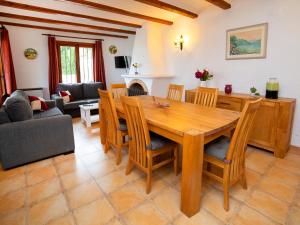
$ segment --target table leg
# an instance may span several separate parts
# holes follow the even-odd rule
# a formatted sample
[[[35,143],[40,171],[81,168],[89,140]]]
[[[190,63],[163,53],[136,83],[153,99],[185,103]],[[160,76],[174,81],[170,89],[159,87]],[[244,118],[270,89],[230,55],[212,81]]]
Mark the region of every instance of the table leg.
[[[85,116],[84,111],[81,107],[80,109],[81,121],[83,124],[85,120],[84,117]]]
[[[204,135],[200,132],[196,130],[192,130],[184,133],[183,144],[183,150],[182,169],[181,192],[181,210],[186,216],[190,217],[194,215],[199,212],[200,208],[201,187],[202,181],[203,152],[204,150]]]
[[[87,127],[91,127],[91,111],[90,110],[86,110],[85,113],[86,113],[85,117],[86,119],[86,123]]]

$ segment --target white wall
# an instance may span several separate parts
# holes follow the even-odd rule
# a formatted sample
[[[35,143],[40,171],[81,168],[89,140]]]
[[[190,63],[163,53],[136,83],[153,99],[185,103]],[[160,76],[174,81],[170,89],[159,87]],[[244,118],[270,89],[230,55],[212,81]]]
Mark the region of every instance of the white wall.
[[[215,76],[214,80],[209,83],[210,86],[214,86],[223,90],[225,84],[229,83],[233,84],[233,91],[236,92],[248,93],[251,86],[255,85],[263,96],[265,92],[265,83],[269,77],[277,77],[280,82],[280,96],[287,97],[296,98],[298,103],[296,109],[292,139],[292,144],[300,146],[300,79],[299,75],[300,55],[300,44],[299,46],[300,34],[299,24],[300,18],[300,0],[232,0],[232,9],[228,10],[222,10],[216,7],[210,7],[202,12],[197,20],[185,19],[177,20],[172,27],[164,26],[164,31],[162,35],[164,43],[165,55],[156,55],[166,60],[167,72],[176,76],[173,82],[185,85],[186,89],[195,88],[200,82],[194,78],[194,74],[197,68],[201,69],[208,68]],[[226,34],[227,29],[263,23],[269,23],[267,59],[237,60],[225,60]],[[186,35],[189,40],[182,52],[174,47],[173,41],[181,34]],[[152,47],[154,53],[156,50],[155,43]]]
[[[48,88],[48,45],[47,36],[42,36],[41,33],[50,33],[47,31],[37,30],[10,26],[6,26],[9,32],[14,65],[16,74],[17,86],[19,88],[26,88],[41,87]],[[103,53],[107,83],[107,85],[116,82],[124,82],[120,75],[125,73],[125,69],[116,69],[114,62],[114,55],[110,54],[108,49],[110,45],[114,44],[118,49],[117,55],[132,55],[132,50],[134,38],[130,37],[129,39],[107,38],[105,36],[103,44]],[[34,60],[29,60],[24,57],[24,50],[27,48],[35,48],[38,52],[38,57]],[[57,40],[64,40],[82,42],[92,42],[87,40],[77,39],[57,38]],[[57,34],[73,36],[72,34],[54,32]],[[81,37],[80,33],[75,35],[76,36]]]

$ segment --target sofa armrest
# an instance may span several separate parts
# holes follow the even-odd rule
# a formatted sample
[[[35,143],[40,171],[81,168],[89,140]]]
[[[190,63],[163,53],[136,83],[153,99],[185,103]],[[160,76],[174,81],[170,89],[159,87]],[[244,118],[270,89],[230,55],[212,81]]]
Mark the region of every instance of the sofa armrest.
[[[54,100],[46,100],[45,103],[47,104],[48,108],[52,108],[56,107],[56,101]]]
[[[63,98],[56,94],[53,94],[52,96],[51,94],[51,98],[53,101],[54,99],[56,103],[56,107],[57,107],[63,112],[64,107],[64,103]]]
[[[4,124],[0,125],[0,158],[4,169],[15,167],[21,165],[60,154],[74,151],[75,147],[74,142],[72,119],[69,115],[60,115],[62,116],[57,116],[39,119],[34,119],[18,122]]]

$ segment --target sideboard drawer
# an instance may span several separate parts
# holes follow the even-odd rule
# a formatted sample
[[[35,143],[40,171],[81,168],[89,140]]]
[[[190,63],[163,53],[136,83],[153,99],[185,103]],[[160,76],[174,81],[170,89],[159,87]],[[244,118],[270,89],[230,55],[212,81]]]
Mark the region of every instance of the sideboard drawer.
[[[218,97],[217,106],[219,108],[227,109],[237,111],[242,111],[243,100],[241,99],[225,97],[219,95]]]

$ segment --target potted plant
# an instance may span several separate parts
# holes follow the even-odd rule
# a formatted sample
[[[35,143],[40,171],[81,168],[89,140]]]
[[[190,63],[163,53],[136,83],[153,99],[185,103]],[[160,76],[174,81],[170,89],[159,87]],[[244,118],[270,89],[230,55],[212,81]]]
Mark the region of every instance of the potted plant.
[[[260,96],[260,94],[261,93],[257,92],[257,90],[254,86],[250,88],[250,92],[251,96]]]
[[[201,71],[198,69],[195,74],[195,77],[198,79],[200,79],[200,87],[206,87],[207,85],[207,81],[212,79],[213,77],[213,76],[209,71],[205,69],[202,71]]]

